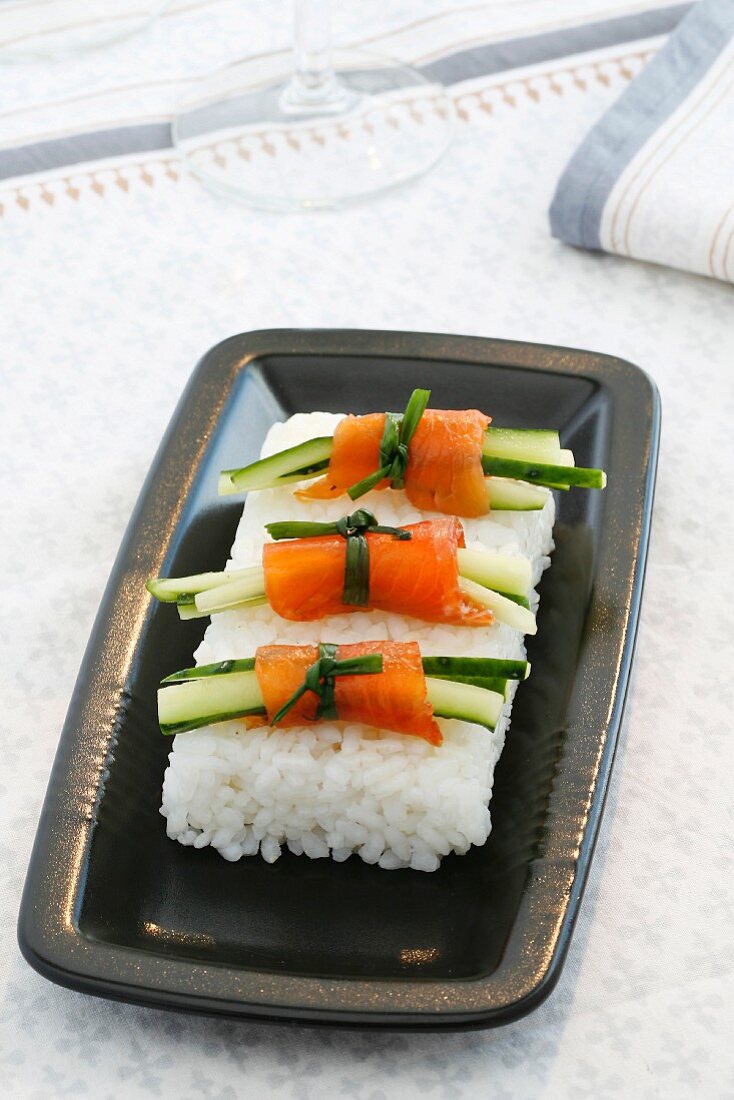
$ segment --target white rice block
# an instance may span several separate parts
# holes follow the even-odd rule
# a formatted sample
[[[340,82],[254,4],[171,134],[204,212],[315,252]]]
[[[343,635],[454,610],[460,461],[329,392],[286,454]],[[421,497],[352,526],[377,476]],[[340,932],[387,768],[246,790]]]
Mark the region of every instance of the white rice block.
[[[196,847],[213,846],[229,861],[258,853],[272,864],[286,847],[295,854],[342,861],[352,854],[386,869],[436,870],[443,855],[485,843],[492,827],[489,809],[495,766],[503,747],[512,708],[509,700],[495,732],[461,721],[438,719],[445,737],[442,746],[357,724],[325,723],[315,727],[245,730],[240,722],[225,723],[176,736],[165,775],[161,810],[171,838]],[[483,629],[430,623],[386,612],[363,612],[329,617],[316,623],[294,623],[279,618],[267,606],[248,611],[232,611],[214,615],[195,657],[198,664],[253,655],[259,645],[362,641],[376,639],[417,640],[424,654],[525,658],[522,634],[502,624]],[[555,506],[551,494],[544,510],[526,513],[498,512],[482,518],[463,520],[468,547],[526,555],[532,563],[535,585],[550,561]],[[260,564],[265,523],[282,519],[335,520],[351,508],[350,500],[298,502],[289,487],[248,495],[227,568]],[[266,455],[314,437],[332,434],[341,416],[319,412],[297,415],[270,428],[261,454]],[[403,493],[386,491],[369,493],[358,502],[374,512],[382,524],[403,525],[436,515],[414,509]]]

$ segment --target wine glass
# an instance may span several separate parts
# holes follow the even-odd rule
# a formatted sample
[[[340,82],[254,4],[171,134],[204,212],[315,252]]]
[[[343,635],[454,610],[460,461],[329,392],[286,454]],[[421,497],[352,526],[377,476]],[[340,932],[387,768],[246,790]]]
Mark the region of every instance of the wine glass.
[[[233,64],[199,81],[179,107],[172,125],[173,141],[193,174],[216,191],[260,208],[279,211],[319,209],[347,205],[406,182],[430,169],[446,151],[453,133],[453,109],[442,86],[411,67],[355,49],[330,49],[330,0],[294,0],[294,53],[260,54]]]

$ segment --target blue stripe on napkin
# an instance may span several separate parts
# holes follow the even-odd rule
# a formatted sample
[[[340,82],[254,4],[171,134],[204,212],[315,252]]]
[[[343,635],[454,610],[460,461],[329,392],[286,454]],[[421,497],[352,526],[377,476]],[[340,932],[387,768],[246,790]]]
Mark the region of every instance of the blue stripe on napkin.
[[[658,55],[652,59],[615,104],[593,128],[574,154],[560,178],[549,212],[552,235],[568,243],[600,251],[600,226],[605,205],[615,184],[629,163],[661,125],[692,91],[734,35],[734,0],[700,0],[679,25]]]

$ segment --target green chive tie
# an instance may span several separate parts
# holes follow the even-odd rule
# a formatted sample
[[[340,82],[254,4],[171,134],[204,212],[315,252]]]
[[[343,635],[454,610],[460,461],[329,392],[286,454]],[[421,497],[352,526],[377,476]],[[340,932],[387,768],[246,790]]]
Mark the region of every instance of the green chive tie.
[[[379,468],[374,472],[348,489],[350,499],[355,500],[371,490],[384,479],[389,479],[393,489],[402,489],[409,459],[409,445],[428,403],[431,390],[416,389],[412,393],[403,416],[387,412],[379,453]]]
[[[368,509],[360,509],[353,514],[344,516],[334,523],[324,523],[293,521],[274,522],[266,525],[267,532],[276,540],[337,534],[346,540],[345,566],[342,602],[349,606],[367,606],[369,602],[369,548],[366,533],[389,534],[401,541],[411,539],[411,533],[403,528],[381,525]]]
[[[335,700],[335,689],[334,680],[336,676],[373,674],[382,672],[383,662],[382,654],[368,654],[340,660],[336,658],[338,646],[322,642],[319,646],[319,658],[307,670],[303,683],[272,718],[271,725],[275,727],[307,691],[313,692],[319,699],[313,720],[338,720]]]

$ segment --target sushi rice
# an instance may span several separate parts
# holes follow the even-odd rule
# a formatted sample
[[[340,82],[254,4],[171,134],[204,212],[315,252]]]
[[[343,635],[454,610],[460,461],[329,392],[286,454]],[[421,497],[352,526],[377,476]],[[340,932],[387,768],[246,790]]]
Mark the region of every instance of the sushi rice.
[[[166,819],[168,836],[185,845],[212,846],[228,861],[258,854],[271,864],[286,847],[294,854],[342,861],[353,855],[385,869],[407,868],[433,872],[448,852],[462,853],[485,842],[492,828],[489,807],[495,766],[503,747],[510,720],[511,698],[494,732],[466,722],[439,719],[445,742],[436,748],[420,738],[379,731],[365,725],[327,722],[311,727],[245,730],[240,722],[227,722],[176,736],[164,779],[161,812]],[[423,654],[524,658],[523,636],[501,623],[487,629],[426,623],[388,612],[361,612],[330,617],[313,624],[281,620],[267,605],[248,612],[234,610],[214,616],[195,655],[197,664],[253,655],[259,645],[387,639],[418,642]],[[535,586],[550,561],[555,506],[551,493],[543,510],[532,512],[496,512],[478,519],[463,519],[468,548],[524,554],[531,560]],[[298,502],[291,487],[248,494],[227,569],[259,564],[267,521],[290,519],[334,521],[349,510],[350,500]],[[341,416],[319,412],[297,415],[271,428],[263,446],[263,457],[316,436],[331,435]],[[372,510],[383,524],[401,525],[432,517],[415,509],[401,492],[370,492],[358,504]]]

